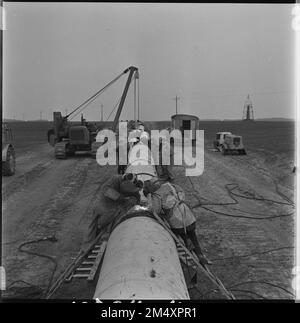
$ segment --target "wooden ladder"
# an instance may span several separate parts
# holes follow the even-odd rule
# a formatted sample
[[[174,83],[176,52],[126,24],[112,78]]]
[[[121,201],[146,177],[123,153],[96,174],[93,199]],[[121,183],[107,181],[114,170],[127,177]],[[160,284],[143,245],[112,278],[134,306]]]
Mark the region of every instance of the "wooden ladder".
[[[107,241],[103,241],[100,245],[96,244],[94,247],[82,262],[81,262],[79,266],[75,268],[73,272],[64,280],[68,282],[69,282],[74,278],[84,278],[88,280],[89,281],[93,281],[100,263],[105,251],[107,243]]]

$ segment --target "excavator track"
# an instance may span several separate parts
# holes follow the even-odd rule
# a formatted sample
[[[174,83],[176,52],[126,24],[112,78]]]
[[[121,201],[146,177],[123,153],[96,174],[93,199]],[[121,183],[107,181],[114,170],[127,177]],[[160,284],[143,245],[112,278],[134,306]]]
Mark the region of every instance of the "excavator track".
[[[66,159],[67,155],[67,143],[65,142],[59,142],[55,144],[55,150],[54,155],[55,153],[55,158],[60,159]]]

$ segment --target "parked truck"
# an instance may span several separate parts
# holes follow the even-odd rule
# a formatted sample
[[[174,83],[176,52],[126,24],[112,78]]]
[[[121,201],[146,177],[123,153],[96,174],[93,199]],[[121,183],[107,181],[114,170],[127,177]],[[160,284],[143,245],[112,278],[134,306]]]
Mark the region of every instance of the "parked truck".
[[[15,174],[16,160],[15,152],[13,144],[13,134],[11,129],[8,125],[7,123],[2,123],[2,175],[6,176],[10,176]]]
[[[232,154],[237,153],[241,155],[246,155],[246,151],[243,144],[242,136],[232,134],[231,132],[219,132],[216,134],[216,138],[213,143],[214,144],[214,148],[220,151],[224,155]]]

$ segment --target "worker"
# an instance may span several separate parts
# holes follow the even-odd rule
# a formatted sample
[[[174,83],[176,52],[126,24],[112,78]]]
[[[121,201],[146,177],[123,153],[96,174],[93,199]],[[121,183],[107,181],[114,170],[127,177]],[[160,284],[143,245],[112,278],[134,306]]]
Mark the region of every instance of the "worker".
[[[121,175],[125,174],[126,168],[127,168],[127,164],[121,164],[119,162],[119,155],[120,151],[119,147],[119,143],[118,142],[116,149],[117,166],[118,166],[117,170],[118,174],[122,174]],[[129,143],[122,143],[127,146],[127,154],[128,156],[128,152],[130,148],[130,147]],[[127,163],[128,163],[128,157],[127,159]]]
[[[115,175],[107,180],[101,187],[100,191],[98,204],[93,213],[92,219],[88,229],[88,232],[86,242],[90,242],[94,240],[102,229],[112,223],[120,213],[124,214],[129,208],[139,203],[140,197],[139,191],[141,190],[141,183],[137,180],[135,175],[130,173],[131,174]]]
[[[172,170],[172,166],[174,162],[174,139],[172,136],[169,143],[168,141],[163,139],[160,143],[159,148],[159,154],[160,162],[157,173],[158,173],[161,179],[169,182],[173,181],[175,177]],[[163,154],[165,153],[170,154],[170,163],[166,165],[163,162]]]
[[[200,262],[204,264],[212,264],[204,255],[196,234],[196,219],[190,208],[184,203],[185,195],[183,189],[178,185],[167,183],[162,184],[157,190],[157,182],[145,182],[143,193],[148,199],[150,208],[157,214],[159,215],[163,213],[173,232],[181,237],[188,248],[188,239],[190,240],[197,256]]]

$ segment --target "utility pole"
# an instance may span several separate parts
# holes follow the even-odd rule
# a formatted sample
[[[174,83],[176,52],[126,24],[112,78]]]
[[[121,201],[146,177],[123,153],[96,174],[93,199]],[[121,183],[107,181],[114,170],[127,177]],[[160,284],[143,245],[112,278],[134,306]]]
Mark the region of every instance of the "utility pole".
[[[101,122],[103,122],[103,104],[101,104]]]
[[[137,104],[137,119],[140,120],[140,95],[139,82],[139,78],[138,80],[138,89]]]
[[[175,99],[174,99],[176,103],[176,116],[178,113],[178,103],[179,97],[176,95]]]

